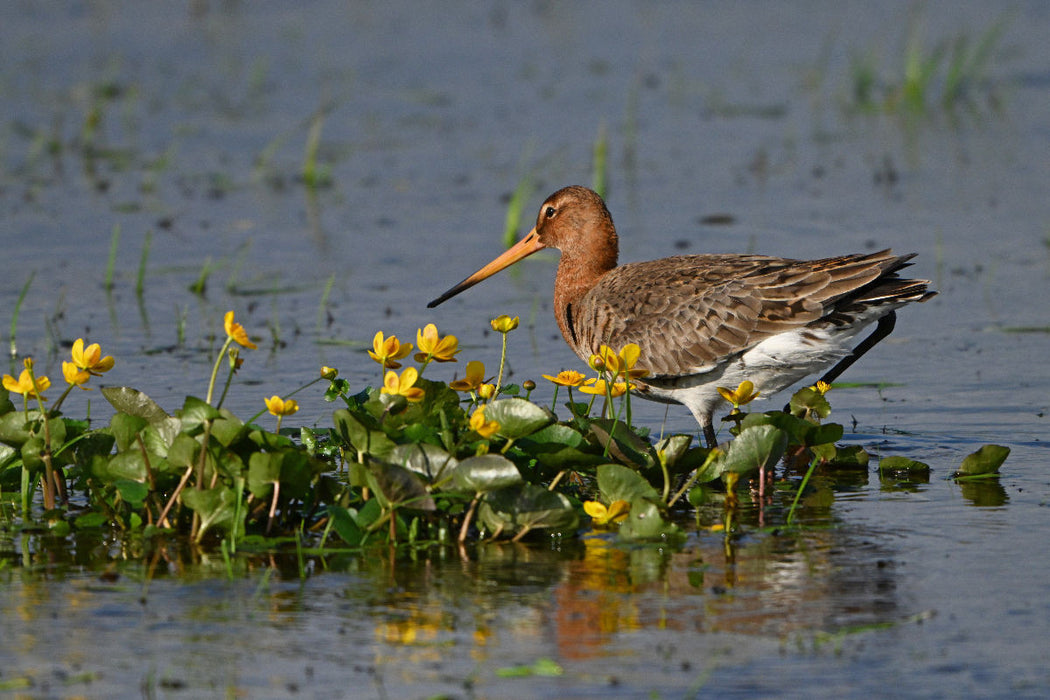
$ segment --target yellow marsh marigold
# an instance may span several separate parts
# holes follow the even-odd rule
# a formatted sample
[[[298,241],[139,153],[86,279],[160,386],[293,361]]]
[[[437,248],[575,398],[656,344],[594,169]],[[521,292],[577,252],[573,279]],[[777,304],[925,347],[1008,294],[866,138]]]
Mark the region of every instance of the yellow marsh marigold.
[[[338,369],[326,366],[322,366],[320,373],[321,378],[331,381],[336,379],[338,376]]]
[[[71,350],[71,357],[74,365],[78,368],[87,372],[92,375],[99,376],[113,368],[115,361],[112,356],[102,356],[100,345],[96,343],[85,347],[83,338],[78,338],[74,343]]]
[[[607,382],[603,379],[589,379],[582,385],[578,387],[580,391],[588,394],[603,395],[607,395]],[[613,398],[623,395],[630,388],[632,390],[637,387],[632,383],[629,388],[627,383],[620,381],[612,383],[609,392]]]
[[[518,316],[512,318],[507,315],[501,315],[496,318],[491,320],[490,324],[493,330],[505,334],[515,329],[519,326],[520,320]]]
[[[727,401],[737,408],[750,402],[758,396],[760,392],[754,390],[754,386],[752,382],[748,380],[744,380],[739,385],[736,390],[732,391],[723,387],[717,387],[718,393]]]
[[[384,378],[384,385],[381,389],[381,393],[387,394],[404,396],[408,401],[415,402],[421,401],[424,396],[424,390],[414,386],[418,378],[418,371],[412,367],[408,367],[399,375],[394,371],[387,371]]]
[[[242,325],[234,321],[234,311],[227,311],[224,317],[224,328],[227,336],[240,345],[247,348],[256,349],[257,345],[250,340],[246,331]]]
[[[401,363],[397,361],[407,356],[411,351],[413,347],[411,343],[401,344],[395,335],[385,339],[383,331],[378,331],[374,337],[373,342],[373,350],[369,351],[371,358],[387,369],[397,369],[401,367]]]
[[[40,376],[33,378],[30,371],[32,364],[31,358],[25,361],[26,368],[20,374],[19,378],[16,380],[12,375],[4,374],[2,380],[3,387],[12,393],[16,393],[28,397],[39,397],[41,393],[49,388],[51,383],[47,376]]]
[[[90,388],[83,385],[90,379],[91,375],[88,371],[82,369],[72,362],[67,362],[63,361],[62,366],[63,375],[66,382],[71,385],[78,386],[85,390],[90,390]]]
[[[435,324],[428,324],[423,329],[417,330],[417,347],[419,351],[414,357],[417,362],[428,362],[432,360],[439,362],[449,362],[456,361],[454,355],[459,352],[458,339],[453,335],[448,335],[443,338],[439,337]]]
[[[820,394],[825,395],[832,388],[831,384],[820,379],[812,388]]]
[[[280,417],[295,414],[299,409],[297,402],[293,399],[284,400],[279,396],[275,395],[264,400],[268,410],[272,415]]]
[[[624,500],[616,500],[607,507],[602,503],[595,501],[588,501],[583,504],[584,510],[592,519],[595,526],[602,526],[612,523],[619,523],[628,517],[630,509],[630,503]]]
[[[466,376],[462,379],[456,380],[449,382],[449,387],[456,391],[468,392],[472,392],[478,389],[484,382],[485,368],[483,363],[479,361],[469,361],[466,367]]]
[[[583,383],[586,378],[584,374],[574,370],[565,370],[554,376],[543,374],[542,377],[559,386],[576,387]]]
[[[484,400],[487,401],[494,397],[496,388],[494,384],[488,383],[483,383],[478,387],[477,392],[479,397]]]
[[[500,424],[496,421],[487,421],[485,417],[483,408],[478,408],[471,417],[469,422],[470,428],[486,439],[497,433],[500,428]]]

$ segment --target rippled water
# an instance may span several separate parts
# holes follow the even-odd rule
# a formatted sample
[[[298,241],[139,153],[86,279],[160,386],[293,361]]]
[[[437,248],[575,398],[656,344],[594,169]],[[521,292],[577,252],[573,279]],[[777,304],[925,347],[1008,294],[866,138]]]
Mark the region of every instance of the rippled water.
[[[533,184],[524,226],[545,195],[568,183],[591,183],[592,146],[604,128],[609,149],[608,203],[620,230],[625,262],[684,252],[758,252],[806,258],[886,247],[919,253],[913,272],[932,279],[941,296],[901,313],[896,332],[843,378],[871,385],[832,393],[833,418],[873,454],[907,454],[934,467],[927,483],[899,484],[870,471],[824,476],[801,532],[762,528],[752,512],[739,538],[693,526],[683,546],[623,548],[597,536],[533,546],[488,545],[392,559],[387,553],[311,557],[302,583],[294,556],[237,558],[231,581],[220,556],[161,551],[153,569],[137,561],[142,543],[52,542],[35,533],[0,533],[0,685],[34,696],[101,695],[468,697],[871,695],[893,685],[902,696],[1044,696],[1050,687],[1044,649],[1050,626],[1046,464],[1048,239],[1050,9],[1038,1],[999,6],[948,3],[650,4],[461,3],[433,12],[413,3],[139,3],[15,4],[0,28],[0,197],[2,254],[0,340],[6,348],[15,298],[34,273],[17,325],[17,349],[57,375],[68,344],[84,335],[118,358],[109,382],[136,385],[173,410],[187,393],[203,394],[224,310],[231,308],[261,342],[238,377],[227,405],[245,417],[331,364],[361,387],[379,376],[363,351],[377,329],[407,338],[428,321],[460,337],[468,359],[498,360],[486,320],[503,312],[523,317],[509,356],[515,381],[580,365],[560,339],[548,306],[555,258],[538,256],[431,312],[424,303],[498,253],[508,197],[524,176]],[[1006,24],[970,107],[913,117],[850,113],[851,62],[867,56],[890,82],[899,79],[911,20],[928,48],[962,35],[973,45],[1000,19]],[[963,486],[947,479],[965,455],[988,441],[1013,448],[997,483]],[[298,180],[309,126],[323,113],[320,160],[332,183],[312,193]],[[639,414],[656,429],[694,430],[688,411],[650,406]],[[66,402],[67,412],[105,419],[107,408],[95,392]],[[302,420],[325,425],[332,407],[302,394]],[[101,287],[115,226],[120,229],[113,291]],[[151,235],[141,297],[135,285],[148,231]],[[210,266],[205,296],[187,289]],[[779,493],[766,521],[783,522]],[[701,223],[725,213],[728,226]]]

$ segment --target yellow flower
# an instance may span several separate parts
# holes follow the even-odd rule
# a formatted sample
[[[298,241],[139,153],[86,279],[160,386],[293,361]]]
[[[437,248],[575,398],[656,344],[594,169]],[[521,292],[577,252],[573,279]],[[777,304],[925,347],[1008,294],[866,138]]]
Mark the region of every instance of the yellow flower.
[[[621,373],[628,379],[633,379],[643,377],[649,374],[648,370],[634,368],[640,356],[640,348],[637,344],[629,343],[622,348],[618,355],[621,367]]]
[[[821,395],[823,395],[830,391],[832,387],[829,383],[822,380],[819,380],[812,388],[816,391]]]
[[[421,401],[424,396],[424,390],[413,386],[418,378],[418,371],[412,367],[404,369],[400,376],[395,371],[390,371],[386,372],[381,393],[404,396],[408,401],[415,402]]]
[[[619,356],[606,345],[601,345],[598,353],[590,356],[588,364],[593,370],[601,372],[605,371],[610,373],[614,377],[620,373],[621,369],[621,364]]]
[[[507,315],[501,315],[496,318],[491,320],[490,324],[493,330],[504,334],[516,329],[519,325],[520,321],[519,317],[516,316],[512,318]]]
[[[458,339],[452,335],[448,335],[443,338],[439,337],[435,324],[428,324],[425,328],[417,331],[417,347],[420,351],[414,357],[417,362],[428,362],[432,360],[439,362],[447,362],[456,361],[455,354],[459,352]]]
[[[231,310],[226,313],[224,319],[224,326],[227,336],[242,346],[251,349],[256,349],[257,345],[250,340],[246,331],[242,325],[234,321],[234,311]]]
[[[472,392],[478,389],[484,382],[485,368],[483,363],[479,361],[471,361],[467,363],[466,372],[466,376],[462,379],[456,380],[449,382],[449,387],[457,391]]]
[[[293,399],[284,400],[280,396],[275,395],[264,400],[268,410],[273,416],[285,416],[295,414],[299,409],[297,402]]]
[[[495,394],[496,385],[489,383],[483,383],[477,388],[478,396],[485,401],[490,400]]]
[[[74,365],[78,368],[87,372],[91,375],[99,376],[113,368],[115,362],[112,356],[102,357],[99,344],[92,344],[85,349],[83,338],[78,338],[72,346],[71,355]]]
[[[484,414],[483,408],[478,408],[471,417],[469,422],[470,428],[486,439],[498,432],[500,428],[500,424],[496,421],[486,421]]]
[[[592,379],[586,381],[583,385],[579,386],[580,391],[588,394],[603,395],[607,395],[607,382],[603,379]],[[632,383],[629,387],[627,383],[620,381],[612,383],[610,392],[612,397],[618,397],[624,394],[629,389],[635,389],[636,385]]]
[[[9,391],[29,397],[38,397],[44,391],[50,387],[50,381],[48,377],[44,376],[38,376],[34,380],[30,373],[31,361],[26,361],[27,368],[23,370],[16,381],[12,375],[4,374],[2,380],[3,387]]]
[[[88,371],[82,369],[72,362],[67,362],[63,361],[62,365],[63,375],[67,384],[78,386],[85,390],[91,390],[83,385],[90,379],[91,375]]]
[[[576,387],[583,383],[585,376],[581,373],[574,370],[565,370],[554,376],[543,374],[542,377],[559,386]]]
[[[717,387],[718,393],[727,401],[737,408],[750,402],[758,396],[760,392],[754,390],[754,386],[752,382],[748,380],[743,380],[734,392],[724,387]]]
[[[402,364],[396,361],[408,356],[413,347],[411,343],[401,344],[395,335],[385,339],[383,332],[379,330],[373,338],[373,350],[369,351],[369,355],[386,369],[398,369]]]
[[[594,525],[599,526],[620,522],[627,518],[630,510],[630,503],[623,500],[616,500],[607,507],[602,503],[595,501],[588,501],[583,504],[584,510],[592,519]]]
[[[320,373],[321,378],[331,381],[336,379],[338,375],[338,369],[325,366],[322,366]]]

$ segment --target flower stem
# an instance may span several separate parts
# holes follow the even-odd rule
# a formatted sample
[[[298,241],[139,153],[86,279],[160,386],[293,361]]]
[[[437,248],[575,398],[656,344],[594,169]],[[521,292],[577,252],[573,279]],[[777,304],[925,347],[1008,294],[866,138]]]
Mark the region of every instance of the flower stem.
[[[500,362],[496,386],[493,396],[498,397],[501,388],[504,370],[507,346],[507,333],[501,333],[502,337],[502,345]]]
[[[206,398],[206,403],[211,404],[216,380],[220,364],[234,338],[228,336],[218,355],[214,364],[209,383]]]

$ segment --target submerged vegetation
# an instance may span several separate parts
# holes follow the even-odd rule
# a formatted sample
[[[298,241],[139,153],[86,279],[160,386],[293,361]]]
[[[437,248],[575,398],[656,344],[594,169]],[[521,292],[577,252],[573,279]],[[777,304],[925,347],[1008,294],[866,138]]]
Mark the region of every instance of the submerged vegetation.
[[[460,349],[455,335],[441,335],[432,323],[417,331],[414,345],[377,331],[369,355],[380,367],[381,386],[355,391],[336,369],[322,366],[316,379],[286,396],[259,397],[260,411],[245,421],[222,406],[246,352],[257,347],[231,310],[224,316],[225,341],[217,354],[203,399],[190,395],[172,414],[132,387],[110,387],[100,390],[116,411],[107,425],[95,428],[60,411],[66,397],[113,368],[117,360],[79,338],[61,368],[66,389],[49,405],[53,382],[24,357],[20,376],[4,375],[0,406],[0,486],[5,494],[18,493],[18,504],[3,510],[5,523],[63,534],[75,529],[110,528],[127,533],[183,535],[198,543],[222,543],[225,553],[250,540],[276,544],[285,537],[316,548],[361,547],[372,542],[406,543],[463,542],[475,538],[519,540],[537,532],[572,538],[588,520],[593,529],[615,529],[621,539],[671,541],[681,534],[676,523],[698,503],[720,503],[722,516],[712,527],[731,533],[739,526],[733,515],[741,500],[758,498],[762,508],[765,482],[745,488],[755,475],[768,474],[779,464],[804,478],[784,483],[797,492],[783,524],[789,524],[815,467],[867,467],[869,456],[860,446],[837,446],[843,426],[824,422],[831,411],[824,382],[797,391],[786,410],[747,414],[743,409],[757,394],[750,382],[719,390],[732,408],[724,420],[733,439],[715,450],[695,445],[692,435],[653,436],[630,420],[633,382],[642,377],[637,346],[604,348],[589,361],[594,377],[570,370],[543,377],[556,388],[549,408],[529,400],[535,383],[503,384],[508,337],[518,326],[518,317],[500,316],[490,322],[502,340],[501,363],[494,375],[479,361],[468,361],[463,377],[449,381],[432,378],[438,364],[457,362]],[[281,428],[300,408],[293,396],[318,383],[326,384],[323,398],[338,405],[328,429]],[[994,475],[1009,450],[989,445],[965,459],[958,479]],[[902,459],[887,460],[886,468],[913,473],[926,465]],[[569,400],[558,407],[559,388],[565,387]]]

